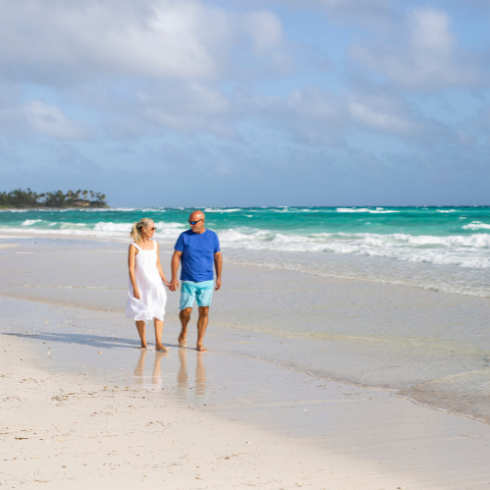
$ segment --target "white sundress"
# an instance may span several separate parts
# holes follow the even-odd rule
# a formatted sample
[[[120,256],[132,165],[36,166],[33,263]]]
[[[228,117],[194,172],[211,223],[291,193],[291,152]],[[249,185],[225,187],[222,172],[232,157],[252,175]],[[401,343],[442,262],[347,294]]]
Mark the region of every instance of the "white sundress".
[[[140,292],[141,299],[135,299],[131,282],[129,280],[128,297],[126,308],[126,317],[138,321],[149,321],[154,318],[163,321],[167,297],[166,292],[157,268],[157,245],[154,241],[154,248],[150,250],[142,250],[136,243],[132,243],[138,250],[136,257],[135,271],[136,283]]]

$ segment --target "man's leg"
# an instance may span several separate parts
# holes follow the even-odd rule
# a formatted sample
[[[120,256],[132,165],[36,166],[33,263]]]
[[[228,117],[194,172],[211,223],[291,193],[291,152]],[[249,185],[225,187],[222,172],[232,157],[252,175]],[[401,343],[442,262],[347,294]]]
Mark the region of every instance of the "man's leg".
[[[192,308],[195,300],[196,293],[196,289],[194,284],[186,281],[182,281],[181,285],[180,308],[180,312],[179,317],[182,325],[181,332],[178,338],[179,345],[182,347],[186,346],[187,327],[191,317]]]
[[[181,332],[178,338],[179,345],[183,347],[184,346],[186,345],[187,329],[188,324],[191,318],[192,307],[188,307],[181,310],[180,311],[179,317],[182,325]]]
[[[206,329],[208,324],[209,306],[199,306],[199,316],[197,326],[198,331],[197,342],[197,351],[202,352],[208,350],[203,347],[203,340]]]

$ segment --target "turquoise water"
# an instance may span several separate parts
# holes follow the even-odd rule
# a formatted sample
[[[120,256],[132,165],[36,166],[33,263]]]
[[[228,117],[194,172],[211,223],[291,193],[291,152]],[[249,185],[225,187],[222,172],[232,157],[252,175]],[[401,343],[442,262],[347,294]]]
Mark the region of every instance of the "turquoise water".
[[[294,208],[282,207],[278,208],[217,208],[205,209],[208,227],[218,232],[224,250],[232,261],[298,270],[316,274],[417,286],[459,294],[468,294],[490,297],[490,282],[487,277],[490,266],[490,207],[448,207]],[[187,228],[186,222],[190,209],[167,208],[163,209],[56,210],[0,211],[0,229],[24,233],[39,233],[93,236],[110,239],[126,239],[132,223],[143,217],[151,217],[158,227],[156,238],[170,249],[178,234]]]

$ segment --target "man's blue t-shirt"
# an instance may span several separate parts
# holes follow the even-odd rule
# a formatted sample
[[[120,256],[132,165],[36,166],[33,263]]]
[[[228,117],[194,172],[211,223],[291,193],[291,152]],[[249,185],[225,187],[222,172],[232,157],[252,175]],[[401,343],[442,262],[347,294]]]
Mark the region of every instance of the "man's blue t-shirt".
[[[181,233],[175,245],[174,249],[178,251],[183,252],[181,260],[182,267],[180,279],[184,281],[201,282],[213,280],[214,254],[220,251],[219,239],[216,233],[206,228],[205,233],[199,234],[195,233],[191,230]]]

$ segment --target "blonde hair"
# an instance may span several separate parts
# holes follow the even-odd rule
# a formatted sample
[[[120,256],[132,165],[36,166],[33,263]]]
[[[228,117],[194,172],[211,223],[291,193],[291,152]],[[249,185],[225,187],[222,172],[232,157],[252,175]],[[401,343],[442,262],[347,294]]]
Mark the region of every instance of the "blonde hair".
[[[147,228],[150,223],[154,221],[153,220],[149,218],[143,218],[138,222],[133,224],[133,225],[132,229],[130,233],[130,237],[135,241],[133,242],[139,243],[141,240],[141,231],[143,228]]]

